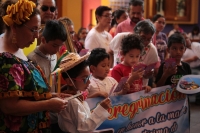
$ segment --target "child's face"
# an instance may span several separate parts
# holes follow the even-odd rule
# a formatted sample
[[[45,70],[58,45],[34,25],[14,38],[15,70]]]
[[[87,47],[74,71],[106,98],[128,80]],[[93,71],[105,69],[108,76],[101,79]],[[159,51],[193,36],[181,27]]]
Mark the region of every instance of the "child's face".
[[[140,58],[141,51],[138,49],[133,49],[131,50],[127,53],[124,55],[122,56],[124,57],[123,64],[128,66],[132,66],[138,63]]]
[[[168,51],[170,55],[171,58],[175,58],[177,60],[181,60],[182,57],[185,51],[185,47],[184,44],[180,43],[172,43],[171,47],[168,49]]]
[[[91,66],[92,73],[94,77],[100,79],[104,79],[106,76],[107,78],[107,76],[109,72],[110,66],[109,68],[110,63],[109,65],[109,60],[110,59],[106,58],[100,62],[97,66]]]
[[[52,55],[57,53],[62,45],[64,44],[64,42],[58,39],[55,40],[51,41],[50,40],[47,44],[46,40],[44,44],[43,42],[43,44],[46,50],[46,53],[44,54],[48,54]]]
[[[76,77],[74,81],[74,83],[77,89],[79,89],[81,91],[85,91],[90,83],[89,76],[90,78],[90,72],[89,67],[85,67],[85,69],[79,74],[80,75]]]

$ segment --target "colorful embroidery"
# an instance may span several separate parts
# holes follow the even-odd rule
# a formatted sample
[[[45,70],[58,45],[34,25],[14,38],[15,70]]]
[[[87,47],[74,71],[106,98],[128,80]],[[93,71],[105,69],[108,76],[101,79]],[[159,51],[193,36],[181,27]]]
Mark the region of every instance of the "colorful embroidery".
[[[0,99],[11,97],[17,97],[34,101],[44,99],[48,99],[52,97],[51,93],[49,93],[48,87],[45,76],[44,75],[38,66],[35,66],[30,62],[22,60],[13,55],[9,53],[0,53]],[[0,132],[4,131],[5,132],[50,132],[49,125],[50,125],[48,112],[44,111],[45,112],[40,112],[28,115],[23,117],[7,115],[0,111],[0,118],[1,116],[0,125]]]

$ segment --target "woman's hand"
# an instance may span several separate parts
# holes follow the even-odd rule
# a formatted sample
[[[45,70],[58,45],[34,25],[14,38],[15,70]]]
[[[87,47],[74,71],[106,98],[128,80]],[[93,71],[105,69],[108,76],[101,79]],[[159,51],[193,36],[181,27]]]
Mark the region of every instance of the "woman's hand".
[[[62,93],[52,93],[53,98],[54,97],[58,97],[62,99],[72,96],[72,94]]]
[[[48,110],[50,110],[50,111],[58,113],[65,109],[67,105],[67,101],[61,99],[57,97],[58,98],[53,98],[49,99],[48,104]]]

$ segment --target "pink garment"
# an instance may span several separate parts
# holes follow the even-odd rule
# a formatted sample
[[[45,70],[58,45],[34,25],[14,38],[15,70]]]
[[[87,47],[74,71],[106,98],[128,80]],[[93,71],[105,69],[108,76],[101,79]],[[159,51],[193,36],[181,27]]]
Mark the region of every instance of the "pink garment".
[[[119,24],[118,25],[116,29],[115,35],[119,34],[117,33],[126,32],[131,32],[132,33],[134,28],[136,24],[136,23],[131,22],[131,20],[132,19],[128,18],[127,19]],[[144,20],[144,18],[140,19],[143,20]]]
[[[111,75],[116,81],[117,79],[117,82],[120,82],[121,78],[124,77],[129,77],[130,72],[131,74],[132,68],[130,66],[126,66],[122,64],[120,64],[116,65],[112,70]],[[136,80],[132,83],[130,87],[131,87],[127,94],[137,92],[143,90],[143,82],[141,77],[140,79]]]

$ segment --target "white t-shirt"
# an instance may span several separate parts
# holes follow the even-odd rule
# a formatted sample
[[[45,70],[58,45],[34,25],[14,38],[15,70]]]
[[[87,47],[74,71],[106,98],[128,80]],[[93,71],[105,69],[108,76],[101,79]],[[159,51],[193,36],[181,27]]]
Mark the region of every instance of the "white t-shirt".
[[[196,42],[192,42],[191,46],[192,52],[193,50],[195,54],[200,60],[200,43]]]
[[[192,33],[189,33],[188,35],[189,39],[200,39],[200,33],[197,35],[192,36]]]
[[[97,79],[92,76],[91,75],[90,82],[90,83],[88,87],[88,92],[89,92],[88,96],[92,95],[97,92],[107,92],[109,94],[111,90],[114,85],[117,86],[118,84],[118,83],[114,78],[110,77],[106,77],[105,79],[101,80]]]
[[[196,56],[196,55],[192,49],[187,48],[185,52],[182,57],[182,60],[184,60],[188,58],[192,58],[192,57]],[[189,63],[190,67],[193,68],[200,66],[200,59],[197,60]]]
[[[109,48],[109,44],[112,39],[112,36],[106,31],[101,32],[101,33],[97,31],[95,27],[91,29],[87,35],[87,36],[85,40],[85,49],[89,49],[89,51],[91,51],[95,48],[105,48],[108,53]]]
[[[114,65],[112,66],[116,66],[117,65],[118,57],[120,53],[119,54],[120,50],[121,44],[123,38],[128,35],[133,33],[127,32],[121,32],[123,33],[118,33],[112,40],[109,45],[109,48],[113,51],[114,57]]]

